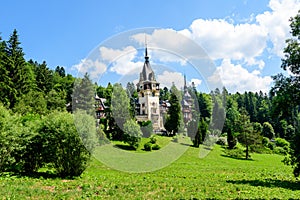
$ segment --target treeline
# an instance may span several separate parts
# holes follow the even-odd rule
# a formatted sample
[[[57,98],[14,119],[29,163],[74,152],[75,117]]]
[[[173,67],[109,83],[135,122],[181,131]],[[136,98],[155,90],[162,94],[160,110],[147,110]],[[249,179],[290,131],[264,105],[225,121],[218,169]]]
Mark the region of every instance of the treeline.
[[[3,41],[0,36],[0,75],[1,73],[0,82],[0,101],[5,107],[10,109],[14,112],[22,114],[29,113],[37,113],[43,115],[48,113],[53,110],[65,110],[67,103],[71,102],[71,97],[75,78],[71,75],[66,73],[64,67],[57,66],[55,70],[48,69],[46,62],[40,63],[31,60],[26,61],[24,57],[24,53],[21,47],[18,35],[16,30],[14,30],[8,41]]]

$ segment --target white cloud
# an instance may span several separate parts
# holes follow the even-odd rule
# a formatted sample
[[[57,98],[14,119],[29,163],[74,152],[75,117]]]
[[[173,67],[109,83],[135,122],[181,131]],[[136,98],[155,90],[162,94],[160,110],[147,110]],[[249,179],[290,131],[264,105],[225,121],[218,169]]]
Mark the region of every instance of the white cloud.
[[[256,70],[250,72],[244,68],[240,65],[233,65],[229,59],[224,59],[221,64],[216,70],[214,74],[210,77],[208,79],[209,82],[214,83],[219,82],[221,78],[221,80],[223,84],[228,90],[229,91],[233,93],[238,92],[252,91],[254,92],[262,90],[260,91],[266,92],[269,90],[272,79],[270,76],[264,76],[264,77],[260,75],[260,71]]]
[[[157,82],[159,82],[161,88],[166,87],[170,88],[172,86],[173,82],[178,89],[179,89],[183,88],[184,84],[184,78],[182,74],[178,72],[173,72],[165,71],[161,74],[157,75]]]
[[[135,62],[134,59],[135,59],[137,54],[137,50],[133,47],[129,46],[122,49],[123,50],[109,48],[105,47],[101,47],[99,48],[100,54],[102,59],[108,62],[110,67],[110,71],[115,72],[118,74],[123,75],[133,74],[138,73],[141,69],[143,65],[143,62]]]
[[[152,49],[152,57],[156,60],[163,62],[175,62],[179,63],[183,66],[186,65],[187,60],[193,57],[197,56],[199,59],[199,53],[205,54],[204,57],[206,57],[205,52],[194,51],[196,43],[194,43],[191,39],[176,31],[172,29],[155,29],[151,35],[149,34],[146,35],[149,49]],[[132,39],[136,40],[140,45],[144,45],[145,41],[145,34],[140,34],[132,35]]]
[[[290,35],[289,30],[290,32],[290,26],[289,28],[290,23],[289,21],[290,17],[294,17],[297,13],[300,8],[300,0],[270,0],[269,5],[272,11],[267,11],[262,14],[256,15],[256,20],[261,27],[267,31],[269,38],[273,45],[272,52],[273,53],[281,57],[283,56],[283,49],[285,46],[285,41]]]
[[[88,59],[83,59],[77,64],[72,66],[72,70],[73,69],[77,70],[80,75],[87,73],[89,74],[91,79],[94,79],[99,78],[100,75],[106,71],[107,67],[106,65],[98,60],[92,61],[94,60]]]
[[[210,20],[198,19],[193,21],[189,29],[180,32],[185,35],[190,37],[196,41],[203,47],[204,47],[210,57],[215,60],[218,59],[228,59],[241,60],[245,59],[246,62],[250,62],[250,59],[253,64],[253,59],[261,55],[266,47],[267,36],[267,32],[259,26],[255,24],[247,24],[249,23],[234,25],[222,19],[216,19]]]
[[[270,48],[272,53],[278,56],[282,56],[283,49],[285,46],[285,41],[290,35],[289,19],[297,14],[297,12],[300,8],[300,0],[269,0],[269,6],[270,10],[256,16],[252,15],[250,16],[251,20],[239,24],[235,24],[224,19],[208,19],[210,20],[198,19],[194,20],[188,29],[181,30],[180,33],[195,40],[207,50],[209,56],[214,60],[221,59],[227,59],[243,61],[248,65],[257,65],[261,70],[264,66],[264,62],[259,58],[266,49]],[[267,46],[269,40],[273,46]]]

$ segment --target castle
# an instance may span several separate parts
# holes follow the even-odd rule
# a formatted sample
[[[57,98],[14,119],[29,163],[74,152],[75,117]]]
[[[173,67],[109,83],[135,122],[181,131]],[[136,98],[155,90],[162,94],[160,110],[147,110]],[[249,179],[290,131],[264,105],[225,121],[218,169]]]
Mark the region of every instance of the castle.
[[[156,81],[155,74],[151,67],[149,60],[148,52],[146,46],[145,51],[145,60],[142,71],[140,74],[139,81],[137,84],[138,99],[137,110],[137,115],[136,117],[138,121],[145,121],[150,120],[152,123],[154,131],[160,131],[164,129],[164,124],[162,114],[164,111],[165,113],[167,108],[168,110],[168,106],[164,106],[159,100],[160,90],[159,83]],[[191,107],[193,101],[191,96],[188,91],[186,83],[186,76],[184,76],[184,92],[181,104],[183,115],[183,120],[186,125],[192,118]],[[167,105],[171,105],[167,103]]]

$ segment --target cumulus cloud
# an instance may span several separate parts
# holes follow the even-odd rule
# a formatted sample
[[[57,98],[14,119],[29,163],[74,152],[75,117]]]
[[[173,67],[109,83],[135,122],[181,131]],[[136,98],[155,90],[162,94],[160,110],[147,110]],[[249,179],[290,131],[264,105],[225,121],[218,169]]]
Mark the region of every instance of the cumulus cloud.
[[[164,71],[162,74],[158,74],[156,79],[160,84],[160,86],[161,88],[166,87],[170,88],[172,86],[173,82],[178,89],[179,89],[183,88],[184,84],[184,78],[182,74],[183,73],[175,72]]]
[[[290,35],[289,30],[290,32],[290,26],[289,18],[295,16],[300,8],[300,0],[270,0],[269,5],[271,11],[267,11],[262,14],[256,15],[256,20],[260,26],[262,28],[268,33],[268,37],[273,45],[272,49],[272,53],[273,53],[281,57],[283,56],[283,49],[285,46],[285,41]]]
[[[91,79],[95,79],[99,77],[101,74],[105,72],[107,68],[106,64],[105,64],[101,62],[97,59],[95,60],[87,59],[83,59],[77,64],[72,66],[72,70],[73,69],[77,70],[80,75],[87,73],[89,74]]]
[[[272,45],[271,52],[279,56],[282,56],[282,52],[285,45],[285,41],[289,36],[289,20],[291,16],[295,16],[300,8],[300,0],[269,0],[269,7],[271,10],[255,16],[255,21],[253,15],[250,16],[252,20],[239,24],[235,24],[224,19],[210,19],[206,20],[202,19],[197,19],[193,21],[189,28],[179,31],[182,34],[195,40],[205,48],[212,59],[220,59],[245,60],[248,65],[258,65],[261,69],[263,66],[262,60],[256,60],[263,52],[267,47],[267,42],[271,41]]]
[[[267,45],[267,32],[258,25],[256,24],[247,24],[249,23],[235,25],[226,21],[223,19],[216,19],[210,20],[198,19],[193,21],[189,29],[181,31],[181,33],[192,38],[204,47],[210,57],[215,60],[220,59],[225,59],[244,60],[249,63],[252,62],[253,64],[253,59],[261,55],[266,47]]]
[[[130,46],[124,48],[120,50],[121,49],[115,49],[104,47],[103,46],[99,48],[101,58],[109,63],[110,69],[111,72],[115,72],[120,75],[125,75],[138,73],[141,69],[143,65],[143,62],[135,62],[134,60],[136,57],[138,52],[137,51],[134,47]]]
[[[186,65],[187,60],[195,58],[199,59],[203,58],[207,58],[205,50],[199,51],[199,45],[193,41],[189,38],[179,32],[172,29],[155,29],[152,34],[146,34],[147,39],[149,48],[154,50],[152,53],[153,58],[162,62],[176,62],[182,65]],[[136,41],[141,45],[144,45],[145,41],[145,34],[140,34],[132,35],[132,39]]]
[[[222,81],[223,84],[228,90],[229,91],[233,93],[238,92],[252,91],[257,92],[261,90],[261,91],[266,92],[269,90],[272,79],[270,76],[261,76],[259,71],[257,70],[250,72],[244,68],[240,65],[235,65],[228,59],[224,59],[221,64],[216,70],[214,74],[210,77],[208,79],[209,82],[214,83],[221,81]]]

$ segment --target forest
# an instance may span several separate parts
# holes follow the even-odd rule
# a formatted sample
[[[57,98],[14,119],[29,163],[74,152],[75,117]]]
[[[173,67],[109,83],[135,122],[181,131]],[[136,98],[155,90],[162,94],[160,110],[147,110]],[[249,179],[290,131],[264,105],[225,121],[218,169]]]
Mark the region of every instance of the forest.
[[[58,66],[47,66],[46,61],[39,63],[33,60],[25,60],[17,30],[14,30],[8,40],[0,39],[0,158],[0,172],[35,173],[41,169],[47,167],[62,177],[80,176],[88,165],[92,150],[108,140],[123,140],[133,148],[137,148],[143,135],[151,133],[151,122],[136,124],[135,119],[135,101],[137,95],[134,83],[129,83],[124,87],[118,83],[101,86],[91,82],[88,74],[81,78],[66,74],[65,68]],[[249,92],[231,94],[225,88],[217,88],[209,93],[204,93],[191,86],[187,89],[193,98],[193,120],[186,124],[187,135],[191,137],[194,147],[198,147],[212,136],[217,136],[216,143],[226,146],[226,154],[232,157],[250,159],[252,153],[280,154],[285,156],[284,162],[293,167],[295,177],[299,176],[300,168],[300,115],[299,111],[300,89],[300,13],[291,19],[290,29],[293,37],[287,40],[281,67],[284,71],[288,71],[290,75],[278,74],[273,76],[274,84],[268,93],[247,91]],[[164,117],[166,130],[171,137],[184,132],[180,104],[182,96],[182,91],[174,86],[160,89],[160,101],[170,101],[171,106]],[[96,127],[95,118],[94,100],[95,90],[99,97],[106,99],[105,118],[100,120],[100,124]],[[123,115],[111,116],[115,109]],[[82,130],[78,131],[78,126],[74,125],[79,124]]]

